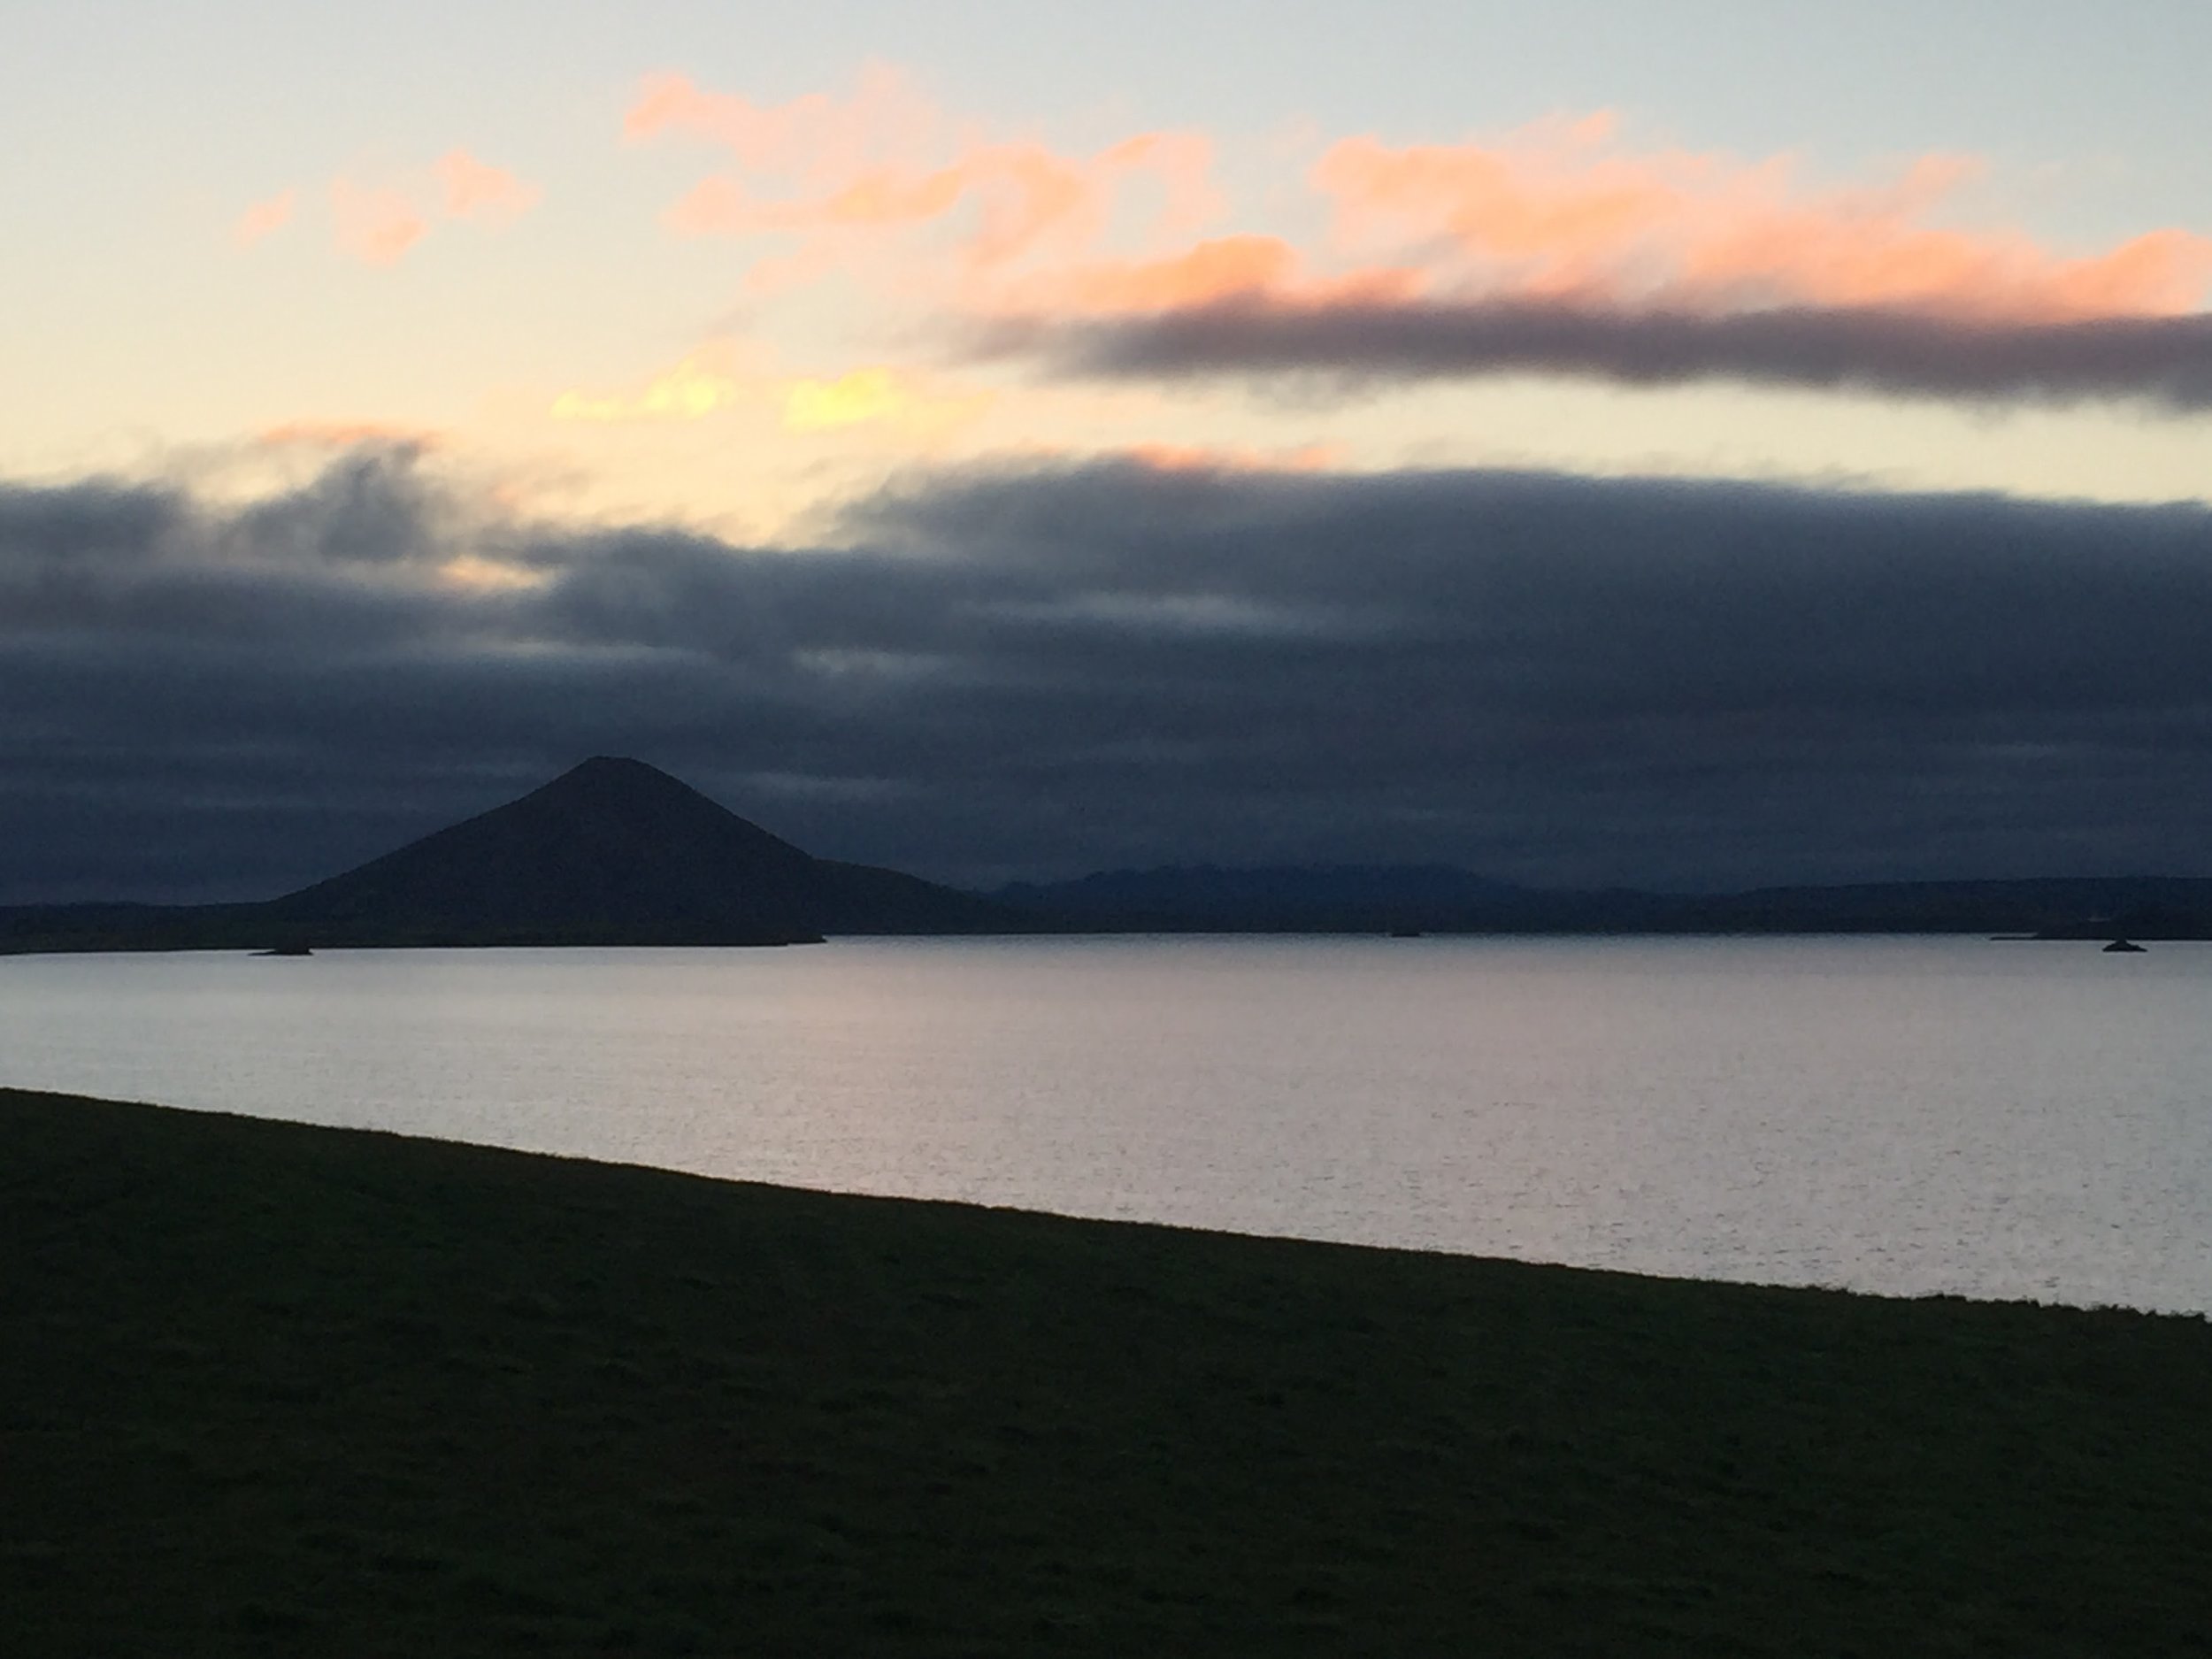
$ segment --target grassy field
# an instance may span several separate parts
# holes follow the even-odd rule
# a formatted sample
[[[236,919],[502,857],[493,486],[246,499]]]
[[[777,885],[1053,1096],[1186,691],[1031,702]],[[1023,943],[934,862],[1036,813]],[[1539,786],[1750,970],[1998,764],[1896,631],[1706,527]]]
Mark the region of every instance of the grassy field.
[[[2212,1651],[2212,1325],[2195,1319],[1716,1286],[788,1191],[378,1136],[0,1091],[0,1651],[12,1655],[859,1654],[2171,1655]]]

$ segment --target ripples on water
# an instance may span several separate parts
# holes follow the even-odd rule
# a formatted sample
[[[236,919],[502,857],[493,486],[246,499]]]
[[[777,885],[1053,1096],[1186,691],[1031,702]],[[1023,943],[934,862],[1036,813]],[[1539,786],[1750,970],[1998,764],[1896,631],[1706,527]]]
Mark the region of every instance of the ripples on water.
[[[2208,1310],[2212,1290],[2212,945],[2172,945],[2120,958],[2087,946],[1952,940],[1593,941],[1127,939],[843,942],[799,949],[336,952],[303,961],[216,956],[0,958],[0,1082],[440,1136],[783,1183],[1705,1277]]]

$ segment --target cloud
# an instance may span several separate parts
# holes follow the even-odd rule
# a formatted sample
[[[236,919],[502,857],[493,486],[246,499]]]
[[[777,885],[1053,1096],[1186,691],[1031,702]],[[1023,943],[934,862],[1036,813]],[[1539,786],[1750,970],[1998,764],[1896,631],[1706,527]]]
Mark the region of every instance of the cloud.
[[[686,76],[669,73],[647,78],[623,120],[624,137],[634,143],[672,134],[726,148],[746,170],[794,174],[820,183],[856,171],[887,153],[910,151],[935,139],[945,119],[934,104],[919,94],[904,71],[872,63],[862,68],[853,96],[842,101],[829,94],[809,94],[776,106],[761,106],[741,96],[707,91]]]
[[[335,241],[341,250],[365,264],[386,268],[397,264],[429,231],[429,223],[403,192],[386,187],[362,188],[342,177],[330,185],[329,203]]]
[[[442,191],[442,215],[450,219],[478,219],[494,223],[511,222],[542,200],[542,189],[524,181],[510,171],[482,162],[463,149],[454,149],[434,164],[432,170]]]
[[[1905,310],[1791,307],[1722,313],[1615,308],[1545,301],[1370,302],[1290,305],[1235,299],[1147,314],[1077,322],[1010,324],[978,332],[982,351],[1038,354],[1061,373],[1170,380],[1217,376],[1300,376],[1355,389],[1391,383],[1532,373],[1583,376],[1639,387],[1711,380],[1973,401],[2139,400],[2178,412],[2212,409],[2212,316],[2118,317],[2049,321],[1977,321]]]
[[[1208,165],[1207,147],[1191,135],[1146,134],[1087,157],[1068,157],[1035,143],[975,144],[938,167],[894,164],[842,176],[816,195],[761,197],[742,180],[722,175],[705,180],[670,211],[670,227],[690,235],[818,234],[903,230],[943,221],[963,208],[975,209],[975,223],[964,242],[964,257],[977,266],[1003,265],[1051,247],[1082,248],[1097,241],[1123,185],[1134,174],[1156,172],[1174,188],[1188,192]]]
[[[1975,401],[2131,399],[2182,412],[2212,407],[2212,314],[2197,309],[2212,278],[2212,240],[2170,229],[2139,236],[2100,255],[2062,257],[2016,233],[1963,231],[1931,223],[1979,169],[1958,157],[1926,157],[1883,185],[1806,190],[1786,158],[1749,165],[1719,156],[1620,151],[1609,119],[1541,126],[1493,144],[1391,148],[1366,137],[1332,144],[1310,176],[1335,209],[1328,260],[1275,238],[1225,237],[1148,263],[1066,272],[1010,293],[967,334],[984,354],[1033,355],[1061,374],[1168,379],[1302,376],[1311,388],[1351,392],[1401,382],[1538,373],[1657,387],[1709,380]]]
[[[544,196],[541,188],[457,147],[443,155],[426,171],[390,182],[363,184],[346,175],[333,180],[326,190],[334,243],[349,257],[378,268],[396,265],[432,232],[434,219],[472,221],[489,226],[507,225],[535,206]],[[234,241],[250,247],[293,219],[299,194],[289,188],[248,209],[233,227]]]
[[[818,94],[769,108],[669,75],[647,83],[625,122],[633,141],[679,134],[726,150],[733,168],[703,180],[668,213],[682,234],[787,238],[791,250],[755,268],[757,292],[815,280],[833,271],[891,268],[966,316],[993,350],[1039,353],[1062,373],[1163,376],[1305,374],[1355,383],[1538,372],[1656,386],[1710,380],[1968,399],[2138,398],[2182,411],[2205,406],[2212,238],[2165,227],[2092,254],[2062,254],[2017,231],[1955,224],[1985,165],[1972,157],[1930,154],[1868,184],[1808,184],[1796,160],[1627,147],[1611,115],[1548,121],[1489,141],[1396,146],[1363,135],[1329,143],[1305,180],[1331,214],[1327,238],[1312,247],[1252,230],[1187,239],[1225,207],[1211,178],[1214,142],[1203,133],[1144,133],[1084,157],[981,135],[924,99],[903,75],[879,67],[846,99]],[[1107,246],[1133,187],[1148,178],[1164,195],[1133,253]],[[949,230],[951,270],[883,251],[931,228]]]
[[[1146,132],[1080,155],[993,133],[941,111],[896,71],[876,67],[847,96],[817,94],[768,107],[671,75],[646,82],[625,122],[632,142],[680,138],[720,150],[727,165],[699,181],[665,216],[677,234],[781,242],[751,266],[748,288],[759,297],[844,274],[936,309],[949,335],[988,355],[1035,357],[1058,374],[1159,378],[1302,376],[1321,390],[1352,391],[1409,380],[1537,373],[1657,387],[1710,380],[1968,401],[2129,399],[2181,411],[2206,406],[2212,238],[2169,226],[2088,252],[2059,250],[2005,225],[1975,224],[1975,191],[1990,169],[1972,156],[1924,154],[1868,180],[1823,182],[1790,155],[1755,158],[1631,143],[1612,114],[1548,120],[1487,139],[1399,146],[1361,134],[1322,145],[1300,184],[1326,231],[1301,242],[1276,229],[1215,227],[1232,210],[1214,180],[1216,139],[1202,132]]]
[[[1985,169],[1974,157],[1926,155],[1884,182],[1841,188],[1805,188],[1787,157],[1748,164],[1724,155],[1622,150],[1609,119],[1545,124],[1489,144],[1387,146],[1370,137],[1334,143],[1314,167],[1311,182],[1334,206],[1333,242],[1340,250],[1422,249],[1438,289],[1461,297],[1551,299],[1715,313],[1774,307],[1905,309],[1963,319],[2050,321],[2185,313],[2200,303],[2212,280],[2212,239],[2170,228],[2136,237],[2101,255],[2063,257],[2017,232],[1955,228],[1936,221]]]
[[[1478,472],[1359,475],[1133,463],[925,475],[855,510],[834,543],[760,549],[671,527],[561,526],[515,518],[408,449],[355,449],[297,488],[239,507],[119,480],[0,489],[0,897],[265,892],[319,875],[502,799],[588,752],[633,752],[676,770],[805,846],[959,879],[1161,862],[1450,861],[1528,879],[1717,885],[1886,876],[2202,871],[2202,824],[2212,803],[2212,512]]]
[[[288,188],[274,196],[252,204],[235,221],[233,230],[233,240],[239,247],[251,247],[288,223],[294,215],[297,203],[297,191]]]
[[[1012,319],[1014,333],[1023,321],[1054,316],[1076,319],[1158,315],[1273,295],[1294,296],[1301,306],[1409,302],[1429,287],[1427,274],[1412,266],[1374,265],[1323,275],[1313,271],[1305,254],[1279,237],[1242,234],[1211,238],[1176,253],[1138,259],[1094,258],[1024,275],[999,286],[984,309],[989,316]]]
[[[302,419],[266,426],[255,434],[256,442],[265,447],[345,449],[365,445],[388,449],[435,449],[445,442],[445,434],[437,431],[380,421]]]
[[[981,291],[1029,263],[1066,263],[1098,245],[1119,218],[1140,215],[1148,238],[1183,236],[1220,211],[1210,138],[1195,132],[1142,132],[1079,156],[1031,140],[988,136],[978,122],[956,120],[919,94],[900,72],[874,65],[848,99],[817,93],[773,107],[703,89],[681,75],[649,80],[625,119],[625,136],[634,142],[676,135],[726,150],[730,168],[703,179],[666,212],[666,225],[680,235],[793,239],[795,250],[761,265],[751,286],[759,293],[840,270],[878,273],[881,248],[929,232],[940,232],[955,269],[947,280]]]

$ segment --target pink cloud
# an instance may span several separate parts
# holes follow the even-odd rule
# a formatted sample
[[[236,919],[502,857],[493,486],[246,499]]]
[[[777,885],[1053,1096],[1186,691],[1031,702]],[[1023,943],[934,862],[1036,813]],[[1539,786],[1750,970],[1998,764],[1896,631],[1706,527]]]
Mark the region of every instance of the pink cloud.
[[[476,219],[495,223],[508,222],[532,209],[542,197],[542,190],[505,169],[481,161],[458,147],[440,158],[432,169],[442,188],[443,215],[449,219]]]
[[[798,249],[770,264],[759,286],[779,287],[797,275],[865,267],[888,240],[939,229],[938,245],[968,273],[967,280],[1027,261],[1071,259],[1098,244],[1117,222],[1137,219],[1149,240],[1190,234],[1222,208],[1210,178],[1214,146],[1202,133],[1144,132],[1088,155],[1063,153],[1034,141],[989,138],[976,123],[954,121],[918,94],[897,71],[872,67],[849,98],[812,94],[774,107],[703,89],[682,75],[649,81],[625,119],[625,136],[634,142],[675,135],[727,150],[731,165],[697,183],[664,217],[669,228],[684,236],[795,237]]]
[[[671,227],[689,234],[744,235],[768,233],[830,233],[918,227],[943,219],[962,205],[974,204],[980,217],[969,245],[972,257],[987,264],[1018,257],[1053,234],[1094,234],[1103,213],[1106,192],[1095,168],[1033,145],[979,146],[945,165],[926,170],[899,166],[873,167],[841,179],[817,196],[759,197],[740,179],[726,176],[706,180],[670,214]]]
[[[819,187],[892,156],[912,156],[935,142],[945,122],[934,105],[917,93],[903,73],[883,65],[865,66],[852,96],[841,100],[829,94],[809,94],[776,106],[761,106],[740,96],[708,92],[680,73],[649,78],[624,119],[624,136],[634,142],[671,134],[723,146],[747,172],[795,174]]]
[[[330,186],[330,203],[336,243],[344,251],[365,263],[380,266],[394,265],[428,232],[428,223],[402,192],[386,187],[360,188],[342,177]]]
[[[327,192],[334,240],[342,250],[368,265],[388,267],[396,264],[430,233],[434,219],[506,224],[531,209],[543,197],[541,188],[457,147],[442,156],[426,171],[403,176],[401,182],[363,186],[344,176],[334,180]]]
[[[1974,157],[1931,153],[1871,180],[1836,186],[1809,180],[1797,160],[1632,146],[1610,112],[1551,120],[1485,141],[1398,146],[1360,135],[1309,148],[1304,203],[1326,211],[1326,234],[1301,240],[1233,226],[1214,179],[1215,143],[1204,132],[1153,132],[1076,153],[950,118],[893,70],[872,68],[849,96],[816,94],[767,106],[670,74],[645,83],[623,124],[628,141],[686,140],[720,151],[720,165],[671,207],[664,221],[677,234],[768,242],[747,276],[755,296],[842,275],[973,322],[981,350],[1033,350],[1084,373],[1325,373],[1406,379],[1437,373],[1589,373],[1642,385],[1716,376],[1946,396],[2104,396],[2154,384],[2169,402],[2197,397],[2166,386],[2154,360],[2167,335],[2052,333],[2140,322],[2211,325],[2212,238],[2167,227],[2086,253],[2056,248],[2016,227],[1973,224],[1971,188],[1986,169]]]
[[[1942,222],[1981,167],[1971,159],[1932,154],[1870,186],[1808,188],[1792,160],[1624,148],[1612,114],[1543,122],[1491,142],[1394,147],[1367,136],[1330,144],[1305,181],[1333,211],[1328,243],[1307,250],[1250,233],[1191,241],[1225,209],[1212,176],[1214,143],[1204,133],[1141,133],[1088,154],[1066,154],[1033,141],[994,139],[936,109],[898,71],[873,66],[847,96],[817,93],[768,106],[670,74],[647,81],[624,119],[628,140],[686,139],[726,151],[729,165],[696,184],[665,215],[670,228],[685,236],[785,237],[795,243],[759,272],[755,290],[879,265],[891,242],[908,286],[931,280],[972,309],[1041,305],[1114,312],[1257,294],[1301,304],[1409,295],[1603,302],[1719,311],[1781,304],[1895,307],[2008,318],[2180,313],[2199,303],[2212,276],[2212,240],[2168,229],[2089,257],[2062,256],[2017,231],[1958,228]],[[1112,232],[1142,251],[1104,253]]]
[[[1931,154],[1877,186],[1824,190],[1801,188],[1787,157],[1755,162],[1676,151],[1625,154],[1612,146],[1610,121],[1535,129],[1497,143],[1393,148],[1366,137],[1332,145],[1312,172],[1312,184],[1333,202],[1340,250],[1425,245],[1440,283],[1484,296],[1594,300],[1719,312],[1782,304],[1901,308],[1972,317],[2053,320],[2106,315],[2170,315],[2193,309],[2212,280],[2212,241],[2176,230],[2155,232],[2096,256],[2066,257],[2014,230],[1965,230],[1933,222],[1983,169],[1971,158]]]
[[[1427,287],[1427,273],[1409,266],[1370,266],[1326,274],[1316,273],[1308,257],[1289,242],[1278,237],[1248,234],[1210,239],[1172,254],[1148,259],[1089,261],[1048,271],[1009,285],[995,297],[1002,309],[1023,312],[1068,312],[1100,316],[1164,311],[1248,299],[1294,296],[1302,303],[1401,302],[1417,297]]]
[[[371,420],[329,420],[301,419],[266,427],[256,434],[257,442],[270,448],[344,449],[362,445],[404,447],[418,449],[434,449],[443,444],[443,435],[435,430]]]
[[[296,208],[297,192],[288,188],[275,196],[250,205],[234,224],[233,239],[240,247],[250,247],[283,227],[291,219]]]
[[[1195,135],[1162,134],[1115,146],[1094,157],[1066,157],[1035,143],[976,144],[941,165],[925,167],[902,164],[873,165],[837,177],[812,195],[763,195],[744,176],[724,174],[704,180],[673,207],[666,218],[670,227],[686,235],[834,234],[916,229],[943,221],[964,207],[975,213],[962,244],[964,257],[975,265],[1005,265],[1053,244],[1076,250],[1097,242],[1127,185],[1140,174],[1151,173],[1164,185],[1168,201],[1155,219],[1159,225],[1187,225],[1210,195],[1204,187],[1205,153]]]

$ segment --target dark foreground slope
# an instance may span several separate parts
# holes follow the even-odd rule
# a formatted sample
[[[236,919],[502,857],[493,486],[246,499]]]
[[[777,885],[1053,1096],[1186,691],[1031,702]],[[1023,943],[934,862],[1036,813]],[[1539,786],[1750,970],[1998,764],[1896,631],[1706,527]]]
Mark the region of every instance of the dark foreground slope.
[[[2212,1325],[2175,1318],[1729,1287],[792,1192],[373,1136],[0,1091],[0,1164],[9,1229],[0,1273],[0,1613],[8,1651],[29,1654],[1194,1654],[2174,1655],[2204,1651],[2212,1623]]]

